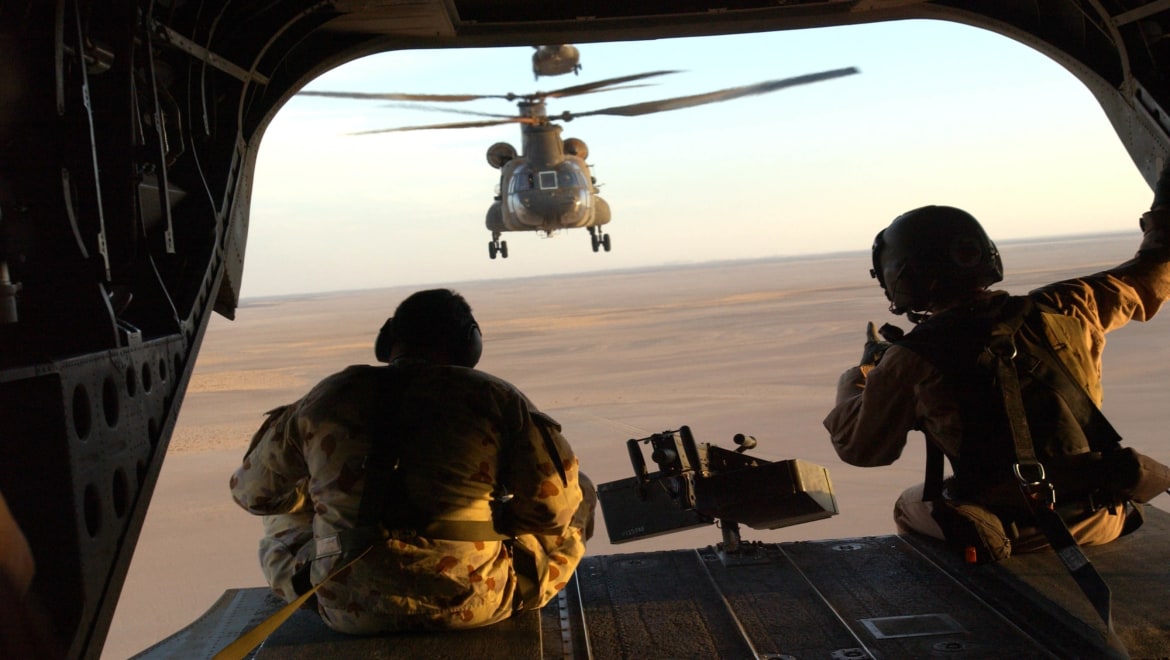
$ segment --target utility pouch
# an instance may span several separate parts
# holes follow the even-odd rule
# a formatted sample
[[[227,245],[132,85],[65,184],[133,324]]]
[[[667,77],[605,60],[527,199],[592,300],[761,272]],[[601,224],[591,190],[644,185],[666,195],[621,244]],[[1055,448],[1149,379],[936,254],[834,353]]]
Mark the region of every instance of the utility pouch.
[[[1142,504],[1147,503],[1156,496],[1170,489],[1170,467],[1131,448],[1126,447],[1102,453],[1103,472],[1105,483],[1108,489],[1119,496],[1123,500],[1130,500]]]
[[[999,516],[983,506],[968,502],[940,498],[933,500],[932,516],[944,533],[947,544],[965,557],[969,563],[988,563],[1003,560],[1011,555],[1011,541]],[[973,549],[975,555],[973,559],[970,555]]]

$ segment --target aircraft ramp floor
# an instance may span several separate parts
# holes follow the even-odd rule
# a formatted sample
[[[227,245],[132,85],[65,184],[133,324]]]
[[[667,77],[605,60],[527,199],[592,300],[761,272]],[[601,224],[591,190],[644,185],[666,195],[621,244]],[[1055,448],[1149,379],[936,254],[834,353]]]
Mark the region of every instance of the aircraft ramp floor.
[[[299,611],[250,655],[254,659],[389,658],[603,658],[992,658],[1015,657],[1093,658],[1110,656],[1105,627],[1053,552],[1016,556],[996,565],[964,565],[940,544],[918,538],[881,536],[835,540],[749,545],[752,552],[725,555],[713,548],[586,557],[567,591],[543,609],[488,628],[462,632],[359,638],[332,633],[313,612]],[[1145,525],[1135,533],[1106,546],[1085,548],[1085,553],[1112,589],[1114,629],[1132,658],[1170,657],[1170,514],[1149,508]],[[228,590],[200,620],[135,657],[145,660],[160,658],[207,658],[281,606],[264,588]]]

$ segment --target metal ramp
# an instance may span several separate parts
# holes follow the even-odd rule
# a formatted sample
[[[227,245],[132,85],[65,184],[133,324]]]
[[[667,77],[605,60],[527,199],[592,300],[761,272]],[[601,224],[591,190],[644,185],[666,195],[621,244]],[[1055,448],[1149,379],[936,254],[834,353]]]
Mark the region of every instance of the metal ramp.
[[[1102,625],[1057,558],[1050,553],[1017,556],[996,565],[967,566],[937,543],[915,537],[883,536],[836,540],[747,545],[753,552],[726,556],[712,548],[585,557],[568,589],[545,608],[487,628],[470,631],[353,638],[329,631],[311,611],[298,612],[251,656],[258,659],[393,658],[511,659],[516,658],[900,658],[1105,657],[1108,653]],[[1084,548],[1088,556],[1112,588],[1115,630],[1134,658],[1170,657],[1170,514],[1149,508],[1146,523],[1136,533],[1106,546]],[[229,590],[202,618],[136,658],[207,658],[281,605],[263,589]]]

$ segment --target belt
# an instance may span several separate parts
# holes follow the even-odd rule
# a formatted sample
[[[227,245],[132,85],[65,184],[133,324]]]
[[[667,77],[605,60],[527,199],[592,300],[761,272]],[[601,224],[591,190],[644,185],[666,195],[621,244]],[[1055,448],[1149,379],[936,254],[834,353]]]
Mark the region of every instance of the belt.
[[[496,532],[492,521],[460,521],[438,520],[418,528],[397,528],[389,530],[381,526],[373,526],[342,530],[335,534],[315,539],[315,560],[352,551],[359,551],[382,541],[390,539],[420,537],[429,539],[470,542],[479,541],[500,541],[512,538]]]

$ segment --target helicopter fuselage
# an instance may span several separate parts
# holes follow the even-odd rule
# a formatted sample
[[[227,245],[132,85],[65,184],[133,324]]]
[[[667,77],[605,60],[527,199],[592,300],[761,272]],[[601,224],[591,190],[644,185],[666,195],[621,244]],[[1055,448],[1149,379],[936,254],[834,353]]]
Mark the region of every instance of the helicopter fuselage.
[[[518,231],[542,231],[549,233],[562,229],[590,227],[604,225],[610,221],[609,205],[598,196],[589,167],[583,158],[565,152],[564,143],[560,137],[561,127],[553,124],[538,124],[523,126],[523,154],[502,164],[499,199],[489,208],[486,221],[487,228],[493,232]]]

